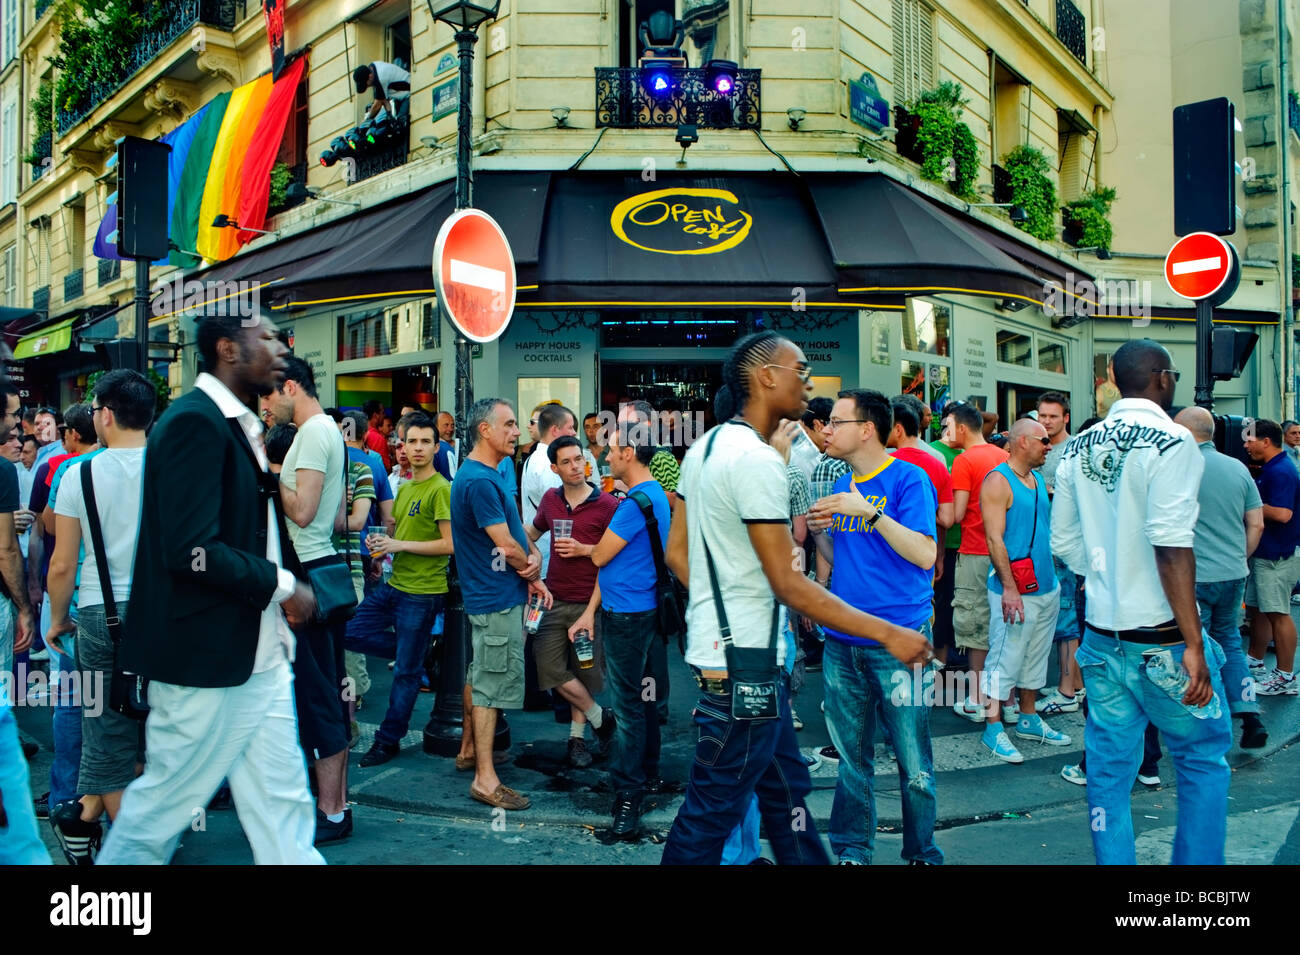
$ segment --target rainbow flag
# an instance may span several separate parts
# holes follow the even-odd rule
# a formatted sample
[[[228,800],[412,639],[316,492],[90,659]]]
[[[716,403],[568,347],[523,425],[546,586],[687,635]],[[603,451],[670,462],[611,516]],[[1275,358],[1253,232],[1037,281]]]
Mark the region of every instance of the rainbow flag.
[[[212,223],[220,213],[241,226],[259,230],[265,222],[270,186],[270,176],[307,64],[305,56],[297,58],[274,83],[269,74],[213,98],[183,124],[160,139],[173,145],[168,174],[169,239],[173,250],[164,262],[187,268],[230,258],[258,233],[232,228],[215,228]],[[112,205],[98,228],[93,253],[100,258],[120,258],[114,243],[108,240],[117,227],[117,209]]]

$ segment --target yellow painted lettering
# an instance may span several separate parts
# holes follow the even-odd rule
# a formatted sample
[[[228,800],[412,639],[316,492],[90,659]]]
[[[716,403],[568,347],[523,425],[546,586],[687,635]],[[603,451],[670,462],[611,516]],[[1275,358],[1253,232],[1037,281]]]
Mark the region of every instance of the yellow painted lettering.
[[[689,211],[687,205],[684,203],[674,203],[671,207],[671,211],[674,221],[682,221],[683,216]]]
[[[665,221],[670,213],[670,209],[667,203],[660,200],[653,200],[635,208],[629,212],[628,219],[638,226],[652,226],[657,225]],[[637,216],[646,210],[655,206],[662,207],[663,212],[658,218],[651,221],[643,221]]]

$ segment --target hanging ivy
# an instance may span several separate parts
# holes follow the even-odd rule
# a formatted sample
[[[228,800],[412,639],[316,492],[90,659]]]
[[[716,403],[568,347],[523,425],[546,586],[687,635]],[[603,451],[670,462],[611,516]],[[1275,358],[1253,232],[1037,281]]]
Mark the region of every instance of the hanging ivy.
[[[1026,221],[1015,225],[1033,236],[1045,241],[1054,239],[1056,235],[1055,217],[1057,208],[1057,197],[1055,185],[1048,174],[1051,167],[1045,155],[1035,147],[1019,144],[1003,158],[1002,165],[1009,178],[1011,189],[1011,204],[1023,207],[1027,215]]]
[[[268,211],[279,211],[287,205],[288,200],[287,191],[289,186],[293,181],[293,175],[291,167],[283,161],[277,161],[272,167],[270,175],[270,187],[268,203]]]
[[[71,112],[84,108],[97,90],[114,89],[127,78],[131,69],[129,54],[147,30],[157,25],[166,14],[163,0],[60,0],[54,11],[59,33],[57,53],[49,59],[59,72],[53,93],[55,105],[61,110]]]
[[[171,392],[169,382],[149,365],[144,375],[156,389],[155,421],[169,405],[171,398]],[[86,379],[82,400],[89,401],[98,380],[108,373],[107,368],[89,374]]]

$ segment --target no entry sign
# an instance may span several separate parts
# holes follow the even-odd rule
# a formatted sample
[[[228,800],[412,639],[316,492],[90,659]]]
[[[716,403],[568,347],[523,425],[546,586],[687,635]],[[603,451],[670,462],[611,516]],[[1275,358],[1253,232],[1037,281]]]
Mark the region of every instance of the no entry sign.
[[[1221,289],[1233,271],[1235,263],[1235,253],[1225,240],[1216,235],[1206,232],[1196,232],[1183,237],[1172,247],[1165,261],[1165,277],[1170,288],[1179,296],[1194,300],[1209,298]]]
[[[436,292],[443,309],[455,327],[467,338],[476,342],[492,342],[504,332],[512,314],[516,296],[516,273],[510,246],[502,230],[492,217],[476,209],[464,209],[454,213],[443,223],[435,242],[432,267]]]

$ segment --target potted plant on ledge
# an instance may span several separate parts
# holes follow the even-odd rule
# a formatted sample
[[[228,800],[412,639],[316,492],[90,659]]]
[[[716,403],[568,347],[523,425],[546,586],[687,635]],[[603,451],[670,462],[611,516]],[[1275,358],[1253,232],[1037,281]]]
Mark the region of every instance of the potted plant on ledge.
[[[1025,221],[1015,223],[1017,227],[1044,241],[1056,238],[1055,216],[1057,207],[1056,187],[1048,174],[1051,167],[1045,155],[1035,147],[1019,144],[1007,154],[1002,162],[1010,183],[1010,203],[1023,208],[1026,213]]]
[[[920,164],[922,176],[931,181],[946,182],[956,195],[969,199],[975,198],[974,184],[979,168],[979,151],[974,135],[960,117],[969,101],[962,98],[961,84],[949,81],[922,93],[910,104],[895,108],[896,126],[895,146],[899,154]]]
[[[1114,234],[1108,218],[1111,206],[1117,195],[1115,188],[1100,187],[1068,203],[1061,209],[1064,228],[1063,241],[1075,247],[1109,249]]]

